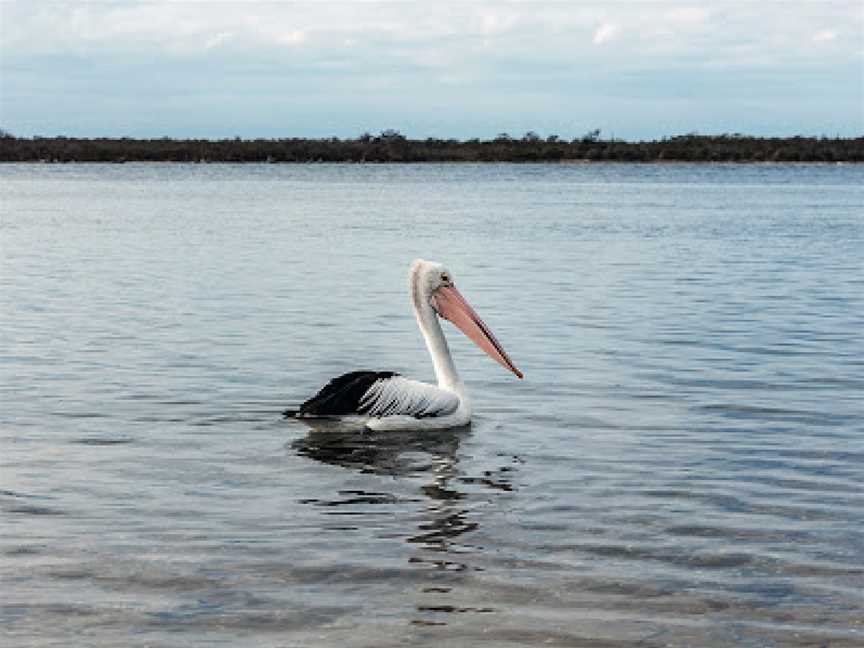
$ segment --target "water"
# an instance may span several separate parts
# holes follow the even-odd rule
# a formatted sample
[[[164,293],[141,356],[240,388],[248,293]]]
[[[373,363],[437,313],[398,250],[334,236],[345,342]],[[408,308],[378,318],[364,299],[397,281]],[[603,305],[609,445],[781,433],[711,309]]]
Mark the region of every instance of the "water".
[[[195,166],[129,165],[2,166],[2,289],[0,293],[2,584],[0,621],[9,646],[524,646],[864,646],[864,166],[509,166]],[[326,435],[278,416],[336,374],[360,368],[389,369],[428,381],[433,375],[411,313],[405,285],[406,266],[417,255],[448,263],[458,285],[527,376],[519,382],[448,326],[450,344],[476,405],[471,428],[422,434]]]

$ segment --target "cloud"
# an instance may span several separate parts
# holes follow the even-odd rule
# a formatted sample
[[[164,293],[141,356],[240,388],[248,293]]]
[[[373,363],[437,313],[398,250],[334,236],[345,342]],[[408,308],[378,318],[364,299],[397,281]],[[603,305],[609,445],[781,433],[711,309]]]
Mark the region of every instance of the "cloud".
[[[38,54],[65,54],[87,52],[95,56],[115,56],[130,52],[146,56],[220,50],[230,41],[232,50],[266,55],[267,48],[302,45],[328,55],[348,41],[358,49],[366,47],[386,56],[388,47],[447,50],[453,60],[472,56],[486,44],[486,55],[521,58],[578,59],[588,55],[613,55],[612,50],[591,46],[620,40],[614,54],[637,64],[662,53],[698,58],[709,56],[720,63],[728,55],[738,56],[743,45],[749,46],[754,60],[769,60],[776,52],[786,57],[794,42],[841,40],[833,28],[815,32],[814,25],[848,25],[848,29],[864,29],[862,8],[848,2],[829,0],[791,5],[776,17],[773,8],[741,0],[713,3],[708,0],[649,0],[615,3],[587,0],[575,4],[541,3],[446,2],[425,5],[379,2],[311,3],[220,1],[127,0],[111,2],[0,0],[0,55],[7,60]],[[620,38],[626,28],[627,39]]]
[[[305,32],[298,30],[293,30],[279,35],[276,40],[280,43],[287,45],[299,45],[306,41],[306,36]]]
[[[510,30],[517,24],[517,18],[515,14],[508,12],[484,10],[479,13],[480,23],[480,30],[483,35],[496,35]]]
[[[595,44],[601,44],[610,40],[616,37],[619,31],[619,27],[616,23],[606,22],[599,26],[594,33],[592,41]]]
[[[682,25],[701,25],[708,21],[711,13],[707,8],[695,7],[683,7],[670,10],[666,12],[666,16],[670,22]]]
[[[217,47],[221,45],[232,38],[232,34],[229,32],[220,32],[207,39],[204,44],[205,49],[211,49]]]
[[[738,0],[671,0],[544,2],[442,1],[438,3],[348,2],[289,2],[229,0],[114,0],[110,2],[0,0],[0,125],[17,133],[77,131],[97,133],[110,125],[109,110],[121,129],[136,115],[141,122],[139,133],[168,129],[175,118],[174,134],[211,122],[213,134],[225,123],[248,124],[249,132],[227,124],[229,131],[260,133],[272,115],[280,115],[274,133],[286,123],[321,135],[340,129],[400,127],[415,133],[419,123],[397,121],[426,113],[440,134],[479,134],[544,128],[544,118],[560,133],[571,127],[576,133],[622,121],[639,133],[673,128],[655,117],[678,113],[682,130],[709,128],[700,121],[713,110],[723,117],[722,127],[744,131],[753,114],[793,114],[788,92],[811,96],[812,126],[801,131],[822,132],[835,114],[855,114],[847,131],[860,132],[861,76],[864,65],[860,40],[847,35],[864,31],[864,9],[848,0],[790,3],[779,13],[775,4]],[[55,98],[78,93],[78,112],[64,111]],[[745,97],[750,103],[734,113],[731,97]],[[225,113],[212,112],[215,105],[226,105]],[[624,112],[613,117],[616,104]]]

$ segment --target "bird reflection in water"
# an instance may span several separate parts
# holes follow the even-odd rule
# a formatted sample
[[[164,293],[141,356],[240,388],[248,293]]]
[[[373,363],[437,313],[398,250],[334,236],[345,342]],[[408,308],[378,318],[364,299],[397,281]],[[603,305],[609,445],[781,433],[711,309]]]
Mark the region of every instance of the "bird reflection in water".
[[[514,463],[520,463],[519,457],[509,457],[505,466],[474,476],[466,475],[460,467],[459,447],[471,434],[470,426],[449,429],[391,433],[346,431],[335,424],[320,420],[306,423],[312,428],[307,435],[291,443],[291,448],[299,454],[320,462],[355,470],[362,473],[425,481],[418,489],[423,498],[407,497],[385,492],[338,491],[338,498],[306,500],[309,504],[320,506],[341,506],[355,504],[425,503],[418,522],[415,507],[408,517],[417,525],[408,535],[398,534],[407,542],[418,546],[419,551],[409,558],[409,562],[429,569],[432,581],[422,588],[423,595],[445,594],[451,591],[458,573],[480,570],[469,564],[469,555],[482,549],[466,543],[465,535],[477,529],[479,525],[465,499],[478,500],[478,486],[487,497],[490,491],[504,493],[513,490],[510,478]],[[425,617],[430,613],[453,612],[492,612],[492,608],[433,605],[417,605],[417,609]],[[439,625],[441,620],[422,618],[413,623],[424,625]]]

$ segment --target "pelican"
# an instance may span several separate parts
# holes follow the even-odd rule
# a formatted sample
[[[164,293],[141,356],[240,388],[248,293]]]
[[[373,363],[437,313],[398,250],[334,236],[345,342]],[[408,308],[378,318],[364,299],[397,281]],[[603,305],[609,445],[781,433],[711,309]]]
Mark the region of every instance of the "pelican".
[[[408,275],[409,293],[417,322],[432,360],[438,386],[406,378],[392,371],[356,371],[336,377],[296,410],[285,410],[285,416],[304,419],[337,418],[361,423],[370,430],[381,431],[440,429],[468,425],[472,414],[472,406],[464,385],[457,371],[438,317],[449,320],[494,360],[521,379],[523,375],[515,366],[493,334],[456,288],[451,272],[440,263],[418,259],[411,264]]]

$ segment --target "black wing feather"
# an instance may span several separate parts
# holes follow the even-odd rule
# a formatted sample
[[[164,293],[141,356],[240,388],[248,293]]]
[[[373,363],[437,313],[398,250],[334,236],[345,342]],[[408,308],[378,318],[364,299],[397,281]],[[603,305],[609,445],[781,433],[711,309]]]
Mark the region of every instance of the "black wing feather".
[[[340,376],[333,379],[314,396],[302,404],[298,410],[287,410],[283,413],[286,417],[297,416],[338,416],[362,413],[360,407],[363,397],[370,387],[378,380],[390,378],[399,374],[392,372],[362,371],[355,371]]]

